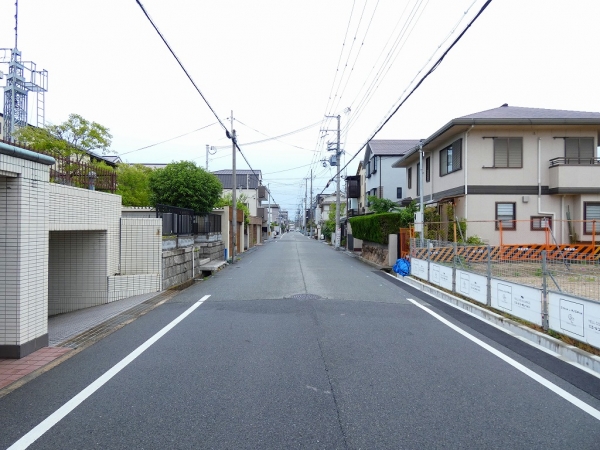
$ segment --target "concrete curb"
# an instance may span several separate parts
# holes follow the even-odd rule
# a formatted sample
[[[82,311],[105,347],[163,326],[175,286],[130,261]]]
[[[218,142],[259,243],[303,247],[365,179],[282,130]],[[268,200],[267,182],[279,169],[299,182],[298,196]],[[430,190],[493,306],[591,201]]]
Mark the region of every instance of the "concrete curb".
[[[431,296],[488,323],[520,340],[533,345],[540,349],[593,375],[600,378],[600,358],[576,347],[572,346],[550,336],[527,327],[515,321],[500,315],[441,290],[410,277],[388,275]]]

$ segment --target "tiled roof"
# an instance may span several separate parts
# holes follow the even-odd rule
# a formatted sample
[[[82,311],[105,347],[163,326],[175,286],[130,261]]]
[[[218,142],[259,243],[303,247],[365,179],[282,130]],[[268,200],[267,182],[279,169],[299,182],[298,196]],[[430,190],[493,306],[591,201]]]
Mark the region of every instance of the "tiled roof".
[[[508,121],[521,119],[552,120],[568,119],[573,120],[584,119],[582,120],[600,119],[600,113],[596,112],[588,112],[561,110],[521,107],[509,106],[506,104],[500,107],[476,113],[461,117],[455,120],[459,121],[463,119],[504,119]]]
[[[371,150],[372,154],[377,155],[387,155],[398,156],[402,155],[412,148],[419,144],[420,140],[413,139],[411,140],[373,140],[369,141],[368,145]]]
[[[260,176],[261,176],[261,170],[254,170],[256,171],[248,170],[238,170],[240,169],[236,170],[236,175],[252,175],[255,173]],[[213,171],[212,173],[216,175],[221,174],[227,174],[231,175],[233,170],[229,169],[225,169],[223,170]]]

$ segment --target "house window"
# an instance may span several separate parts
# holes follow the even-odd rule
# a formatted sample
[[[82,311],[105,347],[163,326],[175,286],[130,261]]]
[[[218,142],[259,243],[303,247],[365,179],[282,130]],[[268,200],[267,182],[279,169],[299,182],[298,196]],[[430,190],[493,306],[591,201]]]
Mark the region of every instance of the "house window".
[[[426,175],[425,173],[426,180],[424,181],[429,182],[430,182],[431,162],[431,158],[429,157],[427,157],[425,161],[425,166]]]
[[[594,138],[590,137],[586,137],[584,138],[565,138],[565,154],[566,164],[591,164],[595,156],[594,151]]]
[[[367,164],[366,172],[367,178],[370,178],[371,176],[371,162],[370,160]]]
[[[496,202],[496,229],[499,229],[499,224],[501,221],[503,230],[512,230],[516,229],[516,203],[502,203]]]
[[[407,185],[408,189],[412,189],[412,167],[409,167],[407,170]]]
[[[440,151],[440,177],[457,171],[461,169],[462,139],[458,139],[449,146],[445,148]]]
[[[417,163],[416,170],[416,195],[419,196],[420,194],[421,168],[421,164],[419,163]]]
[[[371,169],[371,173],[374,174],[377,172],[377,161],[375,155],[371,161],[372,161]]]
[[[402,195],[402,187],[397,187],[397,199],[399,199],[403,198]]]
[[[531,216],[530,221],[531,227],[530,229],[534,231],[537,230],[544,230],[547,228],[552,228],[552,220],[551,216]]]
[[[584,234],[592,234],[594,230],[594,220],[595,222],[595,231],[597,235],[600,234],[600,203],[596,202],[584,202],[584,218],[585,222],[584,227]]]
[[[522,156],[523,142],[522,138],[494,138],[494,167],[501,168],[522,168]]]

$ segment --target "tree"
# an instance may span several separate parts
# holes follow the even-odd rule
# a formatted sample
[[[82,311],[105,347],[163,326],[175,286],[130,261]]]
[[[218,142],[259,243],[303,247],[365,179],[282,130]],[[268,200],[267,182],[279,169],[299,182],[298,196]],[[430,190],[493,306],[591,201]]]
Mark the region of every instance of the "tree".
[[[322,233],[327,240],[329,240],[331,236],[335,231],[336,219],[336,214],[337,204],[331,204],[329,210],[328,219],[326,220],[322,229]],[[340,217],[344,212],[345,204],[340,204]]]
[[[58,125],[48,125],[42,128],[28,126],[18,129],[14,134],[16,140],[36,150],[44,151],[53,155],[66,157],[80,163],[91,151],[98,151],[104,154],[109,153],[112,138],[109,129],[95,122],[91,122],[76,114],[70,114],[68,120]]]
[[[387,199],[383,198],[379,198],[375,196],[368,196],[368,200],[370,203],[369,209],[376,213],[385,213],[395,211],[399,209],[399,207],[394,201]]]
[[[152,169],[140,164],[131,165],[123,163],[118,166],[117,172],[118,176],[118,184],[116,193],[122,196],[122,206],[151,206],[150,198],[151,194],[149,180]]]
[[[192,209],[199,213],[209,213],[217,204],[222,194],[222,185],[218,178],[214,175],[197,166],[193,161],[172,162],[162,169],[153,170],[149,177],[149,185],[151,192],[150,202],[154,205],[159,204]]]
[[[250,220],[250,211],[247,205],[247,196],[242,193],[236,198],[236,210],[242,210],[244,214],[244,224],[249,226]],[[232,198],[232,193],[227,193],[225,196],[221,197],[215,206],[218,207],[223,207],[227,206],[231,207],[233,203]]]

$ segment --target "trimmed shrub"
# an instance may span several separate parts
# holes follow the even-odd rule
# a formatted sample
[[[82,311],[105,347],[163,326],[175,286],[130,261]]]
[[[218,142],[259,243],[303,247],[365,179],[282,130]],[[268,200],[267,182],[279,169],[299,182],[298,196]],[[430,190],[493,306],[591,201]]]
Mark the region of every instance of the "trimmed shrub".
[[[352,236],[362,240],[388,245],[388,234],[397,234],[400,228],[406,228],[413,219],[412,214],[401,213],[385,213],[354,217],[349,219],[352,227]]]

